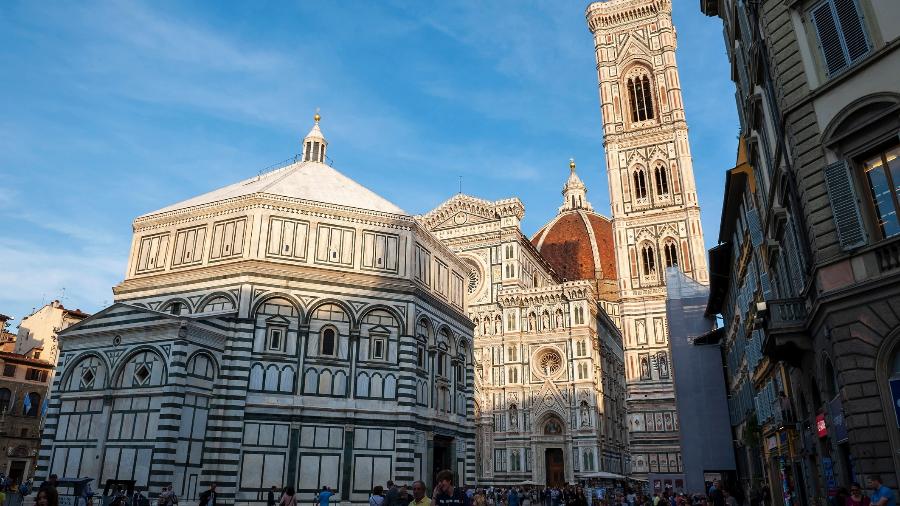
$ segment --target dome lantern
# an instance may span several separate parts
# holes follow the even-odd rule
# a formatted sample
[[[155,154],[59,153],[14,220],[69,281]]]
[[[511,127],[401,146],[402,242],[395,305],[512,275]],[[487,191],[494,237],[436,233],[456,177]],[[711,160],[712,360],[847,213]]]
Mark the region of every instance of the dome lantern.
[[[314,125],[303,141],[302,146],[302,154],[301,161],[306,162],[313,162],[324,163],[326,150],[328,142],[324,137],[319,127],[319,122],[321,118],[317,109],[314,118]]]
[[[570,159],[569,164],[570,174],[562,191],[564,198],[563,204],[558,211],[561,213],[572,210],[583,209],[592,212],[592,206],[586,199],[587,188],[576,173],[576,165],[574,159]]]

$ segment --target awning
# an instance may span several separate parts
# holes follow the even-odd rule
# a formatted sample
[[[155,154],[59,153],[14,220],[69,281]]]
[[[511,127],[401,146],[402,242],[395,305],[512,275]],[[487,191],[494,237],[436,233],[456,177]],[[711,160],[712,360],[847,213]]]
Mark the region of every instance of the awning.
[[[578,476],[580,478],[585,478],[589,479],[596,478],[602,479],[623,480],[625,479],[625,476],[613,473],[600,471],[600,472],[583,473]]]

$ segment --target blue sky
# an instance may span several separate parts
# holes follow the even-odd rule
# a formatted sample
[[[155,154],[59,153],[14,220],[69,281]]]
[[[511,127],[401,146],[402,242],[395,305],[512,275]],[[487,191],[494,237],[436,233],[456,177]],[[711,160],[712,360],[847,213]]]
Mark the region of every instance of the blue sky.
[[[95,312],[113,299],[110,287],[123,279],[133,217],[249,176],[296,153],[317,106],[335,167],[412,213],[424,213],[455,193],[462,176],[463,191],[489,200],[517,195],[526,205],[525,232],[530,235],[557,212],[570,156],[575,158],[595,209],[609,215],[592,37],[585,26],[583,1],[398,2],[386,1],[323,2],[4,2],[0,9],[0,223],[4,224],[0,255],[4,283],[0,293],[0,312],[20,318],[46,301],[63,297],[64,305]],[[734,164],[738,128],[720,22],[701,15],[696,0],[674,0],[679,62],[707,245],[715,244],[725,171]]]

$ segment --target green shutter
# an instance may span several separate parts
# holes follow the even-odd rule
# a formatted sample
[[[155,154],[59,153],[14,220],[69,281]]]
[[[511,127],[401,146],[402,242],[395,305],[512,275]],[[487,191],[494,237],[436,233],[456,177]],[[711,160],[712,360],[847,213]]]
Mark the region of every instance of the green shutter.
[[[835,224],[842,249],[848,250],[862,246],[866,244],[866,238],[851,177],[846,160],[829,164],[825,169],[825,178]]]

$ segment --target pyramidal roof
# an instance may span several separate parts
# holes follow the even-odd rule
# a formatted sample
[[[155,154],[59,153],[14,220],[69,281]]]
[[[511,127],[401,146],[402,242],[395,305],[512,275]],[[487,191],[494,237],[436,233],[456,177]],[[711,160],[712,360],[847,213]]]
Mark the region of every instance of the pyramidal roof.
[[[264,194],[336,205],[391,214],[409,215],[406,211],[328,165],[324,163],[324,150],[318,158],[312,157],[311,153],[304,152],[301,160],[276,170],[238,182],[143,215],[142,218],[168,212],[196,207],[230,199],[257,194]],[[304,141],[304,147],[314,134],[319,143],[325,140],[318,127],[318,113],[315,126]]]

